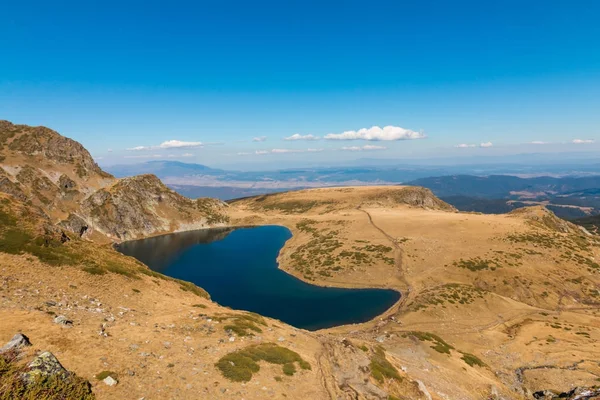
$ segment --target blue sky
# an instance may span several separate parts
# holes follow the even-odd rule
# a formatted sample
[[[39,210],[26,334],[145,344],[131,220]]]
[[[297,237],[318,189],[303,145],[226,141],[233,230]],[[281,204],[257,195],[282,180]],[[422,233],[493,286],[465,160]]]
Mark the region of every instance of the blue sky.
[[[278,164],[291,160],[336,162],[364,157],[403,158],[515,154],[531,152],[600,151],[600,23],[600,2],[594,1],[373,1],[147,1],[54,1],[12,1],[3,6],[0,33],[0,118],[19,123],[48,126],[83,143],[102,165],[168,158],[217,165],[244,163]],[[312,135],[320,140],[283,140],[296,134],[302,137]]]

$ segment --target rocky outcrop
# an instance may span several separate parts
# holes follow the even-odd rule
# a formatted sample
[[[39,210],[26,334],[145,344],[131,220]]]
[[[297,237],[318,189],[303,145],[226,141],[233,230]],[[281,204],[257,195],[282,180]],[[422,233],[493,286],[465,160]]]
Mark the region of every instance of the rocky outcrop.
[[[83,238],[86,234],[91,232],[90,228],[88,224],[84,219],[79,216],[75,214],[69,214],[68,218],[58,223],[58,226],[68,231],[76,234]]]
[[[587,400],[598,399],[600,396],[600,388],[595,388],[577,387],[567,392],[559,393],[553,391],[545,390],[536,392],[532,395],[535,399],[544,400],[559,400],[557,399],[566,400]]]
[[[514,217],[526,219],[531,224],[534,226],[562,233],[581,233],[581,229],[576,225],[566,221],[556,216],[554,213],[543,206],[533,206],[529,207],[524,207],[512,211],[507,215]]]
[[[97,231],[112,240],[123,240],[164,233],[203,228],[222,224],[228,221],[225,204],[217,200],[209,199],[190,200],[167,188],[155,175],[144,175],[118,180],[105,172],[96,164],[88,151],[79,143],[63,136],[48,128],[13,124],[7,121],[0,121],[0,154],[3,166],[0,170],[0,191],[33,205],[44,211],[52,221],[65,230],[81,236]]]
[[[79,143],[71,139],[65,137],[53,130],[42,126],[37,127],[33,127],[25,125],[17,125],[7,121],[0,121],[0,151],[6,154],[8,150],[13,153],[31,157],[41,156],[44,159],[59,164],[66,164],[75,167],[77,175],[81,178],[89,177],[95,174],[105,177],[112,177],[101,169],[95,162],[89,152]]]
[[[95,229],[114,239],[125,240],[162,233],[183,230],[197,229],[222,224],[228,220],[223,211],[227,205],[218,201],[195,201],[182,196],[168,188],[155,175],[142,175],[134,177],[121,179],[111,187],[97,191],[89,197],[82,203],[81,212]]]
[[[36,356],[25,366],[20,360],[28,354],[23,349],[32,345],[25,334],[18,333],[4,346],[0,350],[0,399],[72,399],[91,400],[95,399],[90,383],[64,368],[57,358],[50,352],[46,351]]]
[[[32,383],[39,379],[46,379],[52,377],[63,379],[67,379],[69,375],[68,371],[64,368],[55,356],[50,352],[46,351],[34,358],[28,365],[28,370],[24,375],[24,380],[29,383]]]
[[[380,205],[389,206],[393,206],[399,204],[429,209],[452,211],[457,211],[454,207],[436,197],[430,189],[420,187],[406,186],[404,187],[391,187],[386,190],[380,190],[372,194],[366,196],[366,200],[380,203]]]

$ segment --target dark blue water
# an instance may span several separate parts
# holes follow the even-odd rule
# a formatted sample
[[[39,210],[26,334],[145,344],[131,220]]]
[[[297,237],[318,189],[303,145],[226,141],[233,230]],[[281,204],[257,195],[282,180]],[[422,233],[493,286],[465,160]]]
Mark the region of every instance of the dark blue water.
[[[230,229],[215,229],[178,233],[123,243],[117,249],[123,253],[135,257],[156,271],[172,277],[192,282],[208,291],[212,299],[222,305],[237,309],[247,310],[278,319],[296,327],[313,330],[351,323],[365,322],[384,312],[399,299],[400,294],[394,290],[326,288],[305,283],[279,269],[276,259],[280,250],[292,234],[287,228],[279,226],[262,226],[261,227]]]

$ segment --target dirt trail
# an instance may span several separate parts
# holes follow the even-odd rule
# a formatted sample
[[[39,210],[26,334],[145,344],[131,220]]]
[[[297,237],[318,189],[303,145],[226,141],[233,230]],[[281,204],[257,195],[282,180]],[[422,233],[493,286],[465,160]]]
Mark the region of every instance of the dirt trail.
[[[398,274],[400,281],[404,284],[405,288],[402,294],[402,298],[400,301],[399,306],[401,307],[411,295],[412,291],[412,287],[405,277],[403,270],[403,255],[404,253],[402,248],[394,237],[389,234],[381,228],[374,222],[372,217],[370,213],[359,206],[356,209],[366,214],[371,225],[389,240],[395,249],[395,264]]]

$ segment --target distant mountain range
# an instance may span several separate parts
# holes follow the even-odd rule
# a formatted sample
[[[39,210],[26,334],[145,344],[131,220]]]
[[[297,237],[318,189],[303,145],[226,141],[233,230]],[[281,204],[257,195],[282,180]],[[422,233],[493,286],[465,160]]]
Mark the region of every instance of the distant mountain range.
[[[385,184],[405,184],[429,188],[439,197],[461,210],[494,214],[505,213],[524,206],[538,204],[543,205],[564,219],[576,219],[600,214],[600,165],[587,159],[580,165],[547,165],[541,166],[504,164],[437,166],[395,165],[306,168],[298,168],[267,171],[228,171],[203,165],[164,160],[126,165],[118,165],[105,168],[118,178],[147,173],[155,174],[176,191],[188,197],[214,197],[224,200],[276,192],[314,187]],[[511,175],[508,171],[524,176],[534,175],[542,170],[551,170],[556,176],[542,176],[522,177]]]
[[[194,175],[198,174],[211,175],[216,175],[224,173],[225,171],[211,168],[202,164],[186,163],[175,161],[163,161],[150,161],[142,163],[132,164],[116,165],[104,168],[110,171],[114,176],[119,178],[133,176],[143,174],[153,174],[160,178],[178,176]]]
[[[576,177],[564,177],[560,178],[548,177],[522,178],[504,175],[481,176],[463,175],[455,175],[417,179],[406,184],[426,187],[430,189],[439,197],[463,211],[472,211],[495,214],[508,212],[516,208],[536,204],[544,205],[562,218],[573,219],[600,214],[600,176]]]

